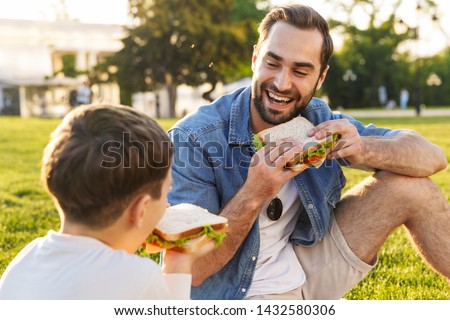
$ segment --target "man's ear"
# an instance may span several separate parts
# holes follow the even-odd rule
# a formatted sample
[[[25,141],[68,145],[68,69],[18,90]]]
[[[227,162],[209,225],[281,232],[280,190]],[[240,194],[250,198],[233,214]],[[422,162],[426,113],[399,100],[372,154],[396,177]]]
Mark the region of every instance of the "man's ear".
[[[130,205],[128,207],[126,211],[127,212],[128,220],[130,224],[137,227],[137,228],[141,228],[144,222],[144,220],[148,204],[152,199],[149,194],[141,194],[134,198]]]
[[[319,90],[322,86],[323,82],[324,82],[328,71],[330,67],[328,64],[320,76],[318,80],[318,81],[317,85],[316,90]]]
[[[257,58],[257,45],[254,45],[253,48],[252,60],[252,64],[251,66],[253,73],[255,70],[255,66]]]

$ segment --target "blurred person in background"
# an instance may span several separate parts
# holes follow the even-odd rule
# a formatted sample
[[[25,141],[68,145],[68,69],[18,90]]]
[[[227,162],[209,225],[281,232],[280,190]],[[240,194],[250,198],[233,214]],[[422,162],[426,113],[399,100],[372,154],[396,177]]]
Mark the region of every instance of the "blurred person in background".
[[[77,101],[78,105],[86,105],[91,103],[91,90],[88,84],[88,80],[84,80],[78,88],[77,91]]]
[[[402,88],[400,94],[399,101],[400,105],[400,109],[407,109],[409,98],[409,93],[407,89],[406,88]]]

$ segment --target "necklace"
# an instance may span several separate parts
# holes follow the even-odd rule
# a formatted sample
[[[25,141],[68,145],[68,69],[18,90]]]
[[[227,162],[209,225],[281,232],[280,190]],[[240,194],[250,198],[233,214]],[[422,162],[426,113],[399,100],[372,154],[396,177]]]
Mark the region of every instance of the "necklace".
[[[266,210],[267,215],[270,220],[275,221],[276,221],[281,217],[283,209],[283,205],[281,200],[280,200],[277,195],[275,198],[271,200]]]

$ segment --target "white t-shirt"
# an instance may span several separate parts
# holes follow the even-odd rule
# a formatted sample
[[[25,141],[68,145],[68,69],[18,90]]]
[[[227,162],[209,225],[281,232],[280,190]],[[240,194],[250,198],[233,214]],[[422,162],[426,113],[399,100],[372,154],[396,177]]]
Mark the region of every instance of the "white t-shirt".
[[[191,274],[170,274],[166,280],[157,264],[150,259],[127,253],[123,250],[115,250],[98,240],[90,237],[61,234],[50,230],[45,237],[35,239],[22,250],[7,267],[0,281],[0,299],[43,299],[47,300],[60,299],[82,300],[95,299],[103,300],[118,299],[190,299]]]
[[[266,294],[274,294],[287,292],[299,287],[305,282],[305,274],[300,263],[297,258],[293,248],[293,244],[289,242],[289,238],[295,227],[299,213],[301,202],[292,179],[291,179],[283,185],[278,194],[278,198],[282,201],[283,207],[283,211],[279,220],[275,221],[270,220],[267,216],[266,210],[269,202],[264,205],[259,214],[260,240],[260,249],[252,284],[248,292],[247,297]]]

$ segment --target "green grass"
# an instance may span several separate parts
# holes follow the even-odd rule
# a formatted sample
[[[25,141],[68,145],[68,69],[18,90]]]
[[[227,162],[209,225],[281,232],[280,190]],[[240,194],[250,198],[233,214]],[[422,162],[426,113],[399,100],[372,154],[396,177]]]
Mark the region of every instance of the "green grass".
[[[49,229],[59,229],[59,217],[49,197],[42,188],[39,176],[41,155],[50,133],[59,123],[61,119],[22,119],[11,117],[0,117],[0,276],[4,271],[7,265],[20,250],[35,237],[45,235]],[[450,285],[426,266],[411,245],[403,228],[398,228],[388,239],[379,253],[379,264],[362,282],[346,295],[346,299],[450,299]],[[450,138],[447,133],[450,126],[450,117],[424,118],[361,119],[366,124],[372,122],[380,126],[396,128],[410,128],[416,130],[433,142],[444,148],[449,159],[450,153]],[[450,166],[447,169],[433,176],[432,179],[441,189],[450,202]],[[356,170],[345,170],[348,180],[347,189],[361,181],[368,173]],[[165,119],[159,121],[166,130],[173,124],[175,120]]]
[[[369,274],[365,279],[346,295],[346,299],[450,299],[450,284],[430,270],[417,253],[408,239],[406,230],[402,227],[394,231],[383,246],[379,253],[379,263]],[[414,129],[432,142],[442,147],[445,152],[450,163],[450,139],[448,132],[450,125],[450,117],[415,117],[413,118],[369,118],[359,119],[365,124],[373,123],[380,127],[387,127],[396,129],[405,128]],[[450,202],[450,165],[446,169],[430,177],[440,188]],[[348,181],[345,190],[350,188],[370,174],[363,171],[348,169],[344,169]]]

